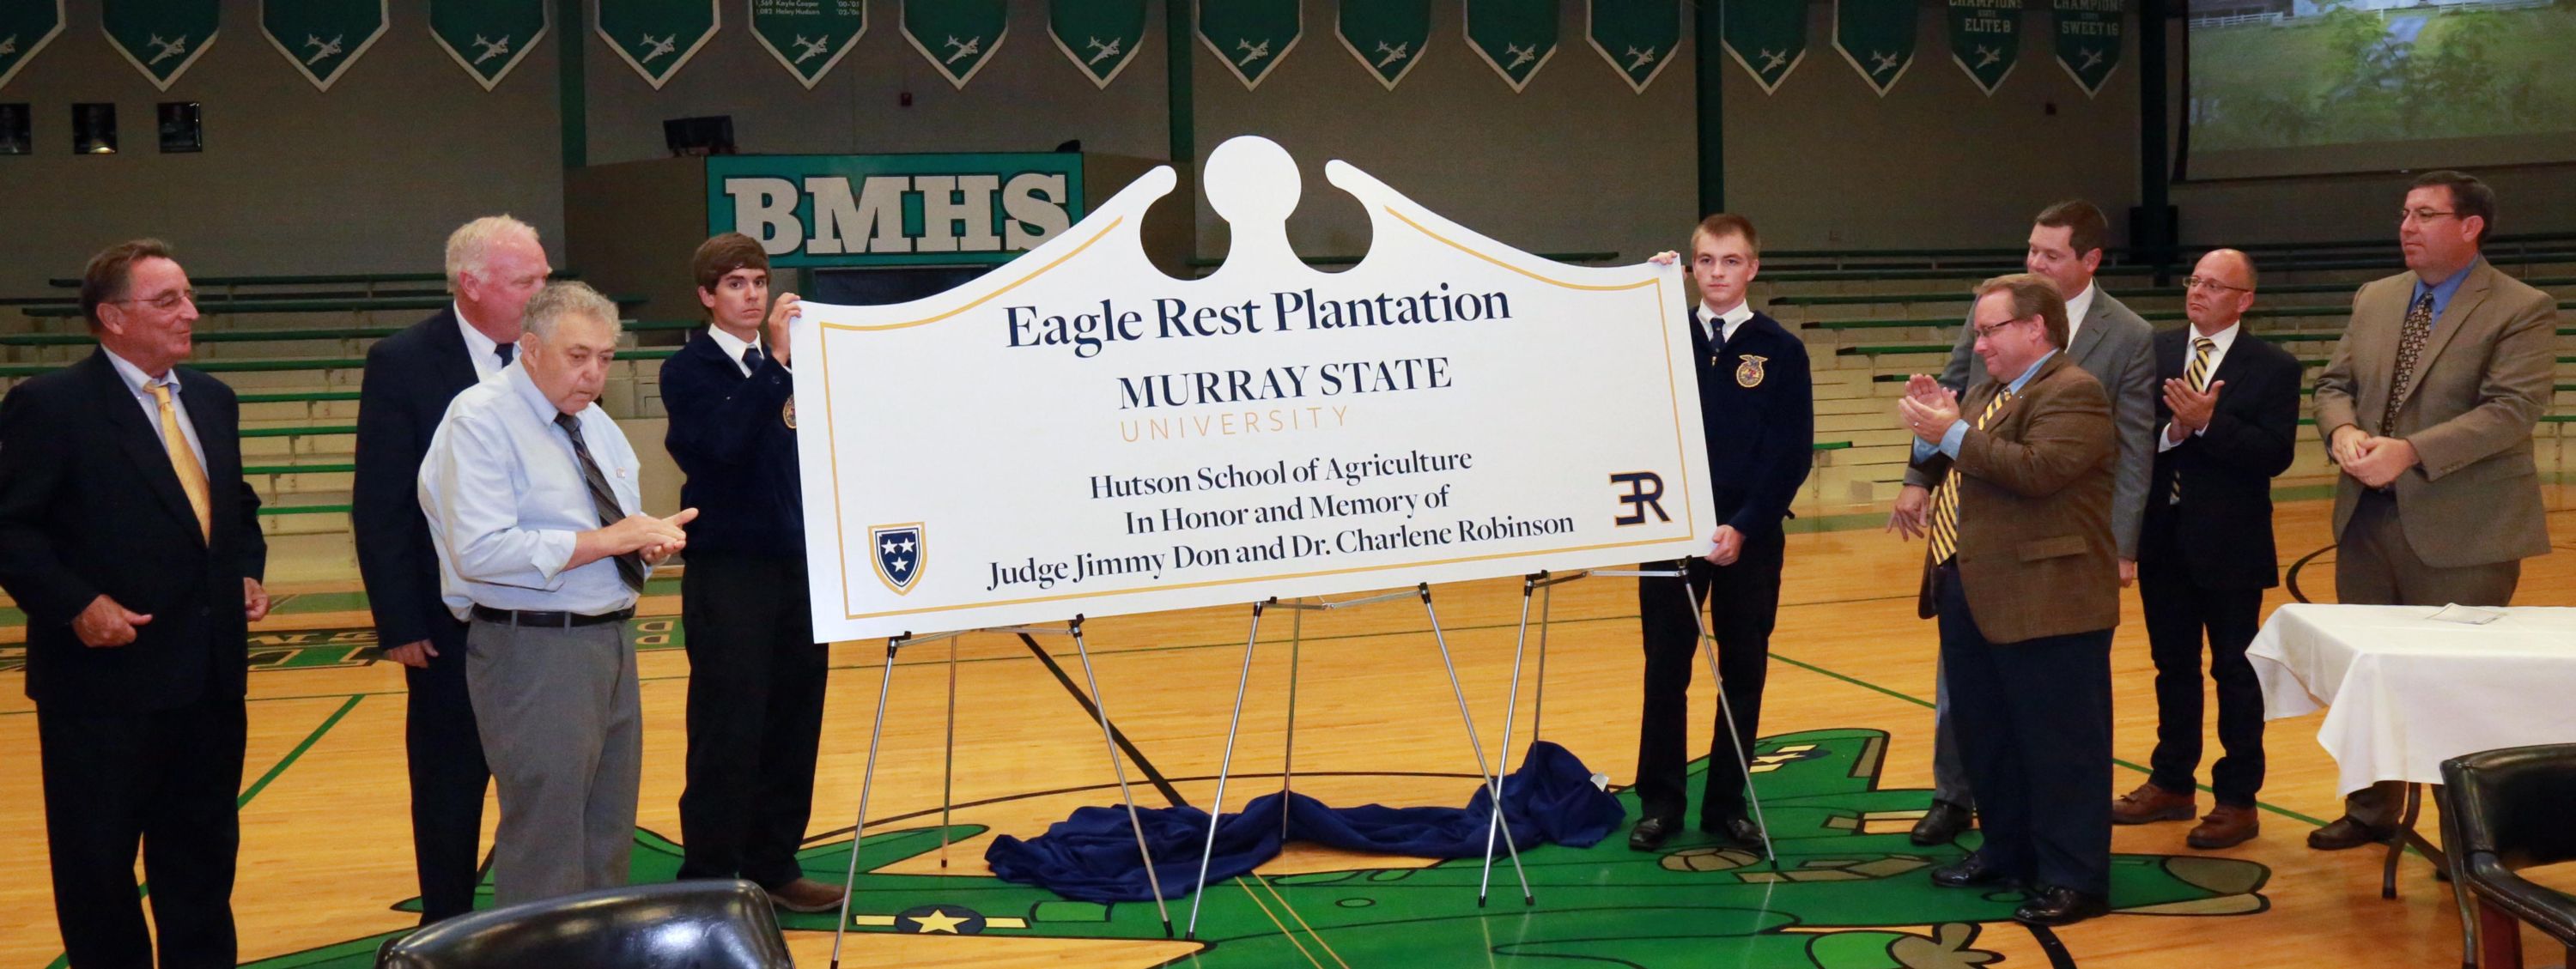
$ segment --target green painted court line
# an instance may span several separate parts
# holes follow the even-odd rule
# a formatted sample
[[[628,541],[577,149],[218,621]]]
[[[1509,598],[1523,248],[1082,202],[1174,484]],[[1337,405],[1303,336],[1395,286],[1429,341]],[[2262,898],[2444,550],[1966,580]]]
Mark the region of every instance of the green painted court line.
[[[309,735],[240,795],[237,801],[237,808],[245,807],[272,782],[310,749],[364,699],[364,695],[351,695],[342,706],[312,731]]]

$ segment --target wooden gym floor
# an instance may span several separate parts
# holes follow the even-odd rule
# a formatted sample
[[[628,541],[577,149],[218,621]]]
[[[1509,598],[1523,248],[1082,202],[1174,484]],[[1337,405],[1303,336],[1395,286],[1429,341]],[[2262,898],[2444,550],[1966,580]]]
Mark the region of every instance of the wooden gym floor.
[[[948,645],[915,646],[897,658],[849,952],[851,965],[1054,966],[1467,966],[1576,959],[1637,966],[2110,966],[2123,967],[2456,965],[2460,939],[2450,893],[2420,858],[2406,860],[2394,902],[2378,898],[2379,853],[2308,851],[2303,835],[2338,813],[2333,764],[2312,739],[2321,714],[2270,725],[2262,836],[2237,850],[2191,852],[2181,822],[2117,829],[2119,914],[2041,934],[2004,920],[2012,901],[1933,891],[1921,872],[1959,849],[1914,850],[1901,835],[1928,788],[1935,633],[1912,613],[1920,546],[1897,541],[1857,514],[1792,537],[1765,707],[1763,788],[1788,875],[1687,833],[1658,856],[1627,852],[1622,831],[1594,848],[1525,850],[1537,905],[1520,905],[1508,866],[1496,868],[1494,904],[1474,905],[1475,867],[1295,847],[1250,878],[1210,888],[1197,942],[1164,939],[1152,906],[1074,904],[988,878],[981,853],[995,834],[1033,835],[1077,806],[1117,802],[1101,735],[1080,704],[1082,673],[1068,638],[973,635],[957,645],[953,846],[939,846]],[[400,667],[374,658],[362,597],[344,584],[291,588],[255,643],[236,908],[245,961],[263,966],[365,965],[379,938],[413,924]],[[1462,805],[1477,769],[1421,606],[1410,598],[1303,618],[1294,756],[1299,789],[1333,804]],[[1127,767],[1142,806],[1211,801],[1249,611],[1241,607],[1095,620],[1086,627],[1102,694],[1132,752]],[[1640,662],[1633,581],[1599,577],[1553,589],[1542,733],[1623,785],[1632,771]],[[31,706],[23,697],[20,646],[0,648],[0,844],[0,967],[58,964]],[[682,771],[686,659],[676,643],[677,583],[657,582],[636,625],[647,729],[636,877],[669,878]],[[807,864],[819,877],[840,878],[885,657],[882,642],[837,645]],[[1436,587],[1435,603],[1490,757],[1499,757],[1520,583],[1492,581]],[[1285,738],[1291,614],[1274,610],[1262,625],[1229,806],[1278,788]],[[2118,795],[2143,780],[2155,719],[2147,646],[2132,591],[2114,651]],[[2550,516],[2559,554],[2527,562],[2516,604],[2576,606],[2576,512]],[[2285,501],[2276,520],[2285,567],[2325,545],[2327,503]],[[830,916],[783,919],[800,964],[825,965],[832,941]],[[2309,599],[2332,602],[2331,550],[2296,575]],[[1693,685],[1696,749],[1705,749],[1713,718],[1704,669]],[[2554,963],[2554,947],[2527,933],[2535,964]],[[1538,679],[1534,652],[1523,679],[1525,705]],[[2571,872],[2543,871],[2541,879],[2569,888]],[[1526,704],[1510,758],[1529,734]],[[2555,485],[2552,508],[2576,496]]]

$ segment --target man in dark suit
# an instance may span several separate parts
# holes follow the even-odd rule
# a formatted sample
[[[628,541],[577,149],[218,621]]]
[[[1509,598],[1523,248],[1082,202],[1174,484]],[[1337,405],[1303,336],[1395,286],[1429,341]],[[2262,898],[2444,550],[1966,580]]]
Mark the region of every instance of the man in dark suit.
[[[2152,463],[2154,376],[2150,325],[2096,283],[2109,231],[2106,217],[2088,201],[2070,200],[2051,205],[2036,217],[2027,241],[2025,270],[2054,282],[2065,302],[2069,326],[2063,354],[2098,380],[2110,396],[2120,447],[2111,517],[2122,586],[2133,580],[2139,527]],[[1946,677],[1936,678],[1934,800],[1910,834],[1914,844],[1928,846],[1948,842],[1967,827],[1976,800],[1959,758],[1948,716]],[[1982,357],[1973,351],[1975,333],[1964,327],[1938,382],[1957,394],[1988,378]],[[1923,529],[1933,481],[1909,469],[1888,530],[1918,534]]]
[[[2207,850],[2238,845],[2260,832],[2254,803],[2264,775],[2263,694],[2245,652],[2258,629],[2263,590],[2279,584],[2269,486],[2293,461],[2302,368],[2289,353],[2244,331],[2241,315],[2255,300],[2256,275],[2247,255],[2222,248],[2204,255],[2185,284],[2189,328],[2157,333],[2154,344],[2162,391],[2157,410],[2157,454],[2140,540],[2139,585],[2156,673],[2158,728],[2150,779],[2112,805],[2112,821],[2125,824],[2191,819],[2196,812],[2195,774],[2201,758],[2203,692],[2200,661],[2204,628],[2218,697],[2218,733],[2225,752],[2211,770],[2216,806],[2185,838],[2191,847]]]
[[[441,602],[438,563],[416,492],[419,468],[438,423],[456,394],[512,361],[524,307],[550,273],[535,230],[505,215],[475,220],[456,230],[447,242],[445,264],[453,306],[377,343],[368,354],[361,391],[352,515],[358,561],[384,655],[404,665],[407,689],[406,741],[415,858],[425,925],[470,911],[479,874],[482,811],[490,778],[465,680],[465,623],[456,619]]]
[[[1984,840],[1975,853],[1931,872],[1942,887],[2019,887],[2030,895],[2012,917],[2030,925],[2063,925],[2108,912],[2111,819],[2102,792],[2111,785],[2109,647],[2119,615],[2118,554],[2110,519],[2118,448],[2110,402],[2099,381],[2066,357],[2066,308],[2052,281],[2018,273],[1982,283],[1972,321],[1976,349],[1990,373],[1962,399],[1927,375],[1912,376],[1898,413],[1917,438],[1912,464],[1940,484],[1931,502],[1919,614],[1937,620],[1959,749],[1984,814]]]
[[[685,475],[681,504],[700,510],[688,529],[688,566],[682,577],[683,617],[689,661],[686,782],[679,806],[684,846],[682,878],[743,878],[761,885],[780,908],[800,912],[830,911],[841,903],[841,887],[805,877],[795,858],[809,819],[825,694],[828,648],[812,637],[788,331],[798,300],[790,293],[770,304],[768,256],[757,242],[737,232],[706,239],[691,259],[699,297],[710,323],[662,365],[660,387],[669,422],[665,445]]]
[[[73,968],[151,966],[155,958],[132,872],[139,838],[163,966],[233,966],[238,949],[230,905],[239,839],[237,808],[245,746],[246,626],[268,612],[257,495],[242,481],[236,398],[228,387],[205,374],[174,366],[191,354],[196,309],[186,273],[157,239],[113,245],[89,261],[80,301],[99,350],[76,364],[26,380],[0,400],[0,583],[27,615],[26,692],[36,707],[53,895],[66,957]]]
[[[1641,816],[1631,831],[1630,848],[1655,851],[1679,828],[1686,804],[1687,690],[1698,658],[1700,601],[1705,598],[1725,703],[1712,742],[1698,819],[1702,830],[1739,844],[1762,848],[1763,832],[1746,813],[1746,759],[1756,738],[1771,635],[1776,617],[1790,503],[1810,472],[1814,414],[1809,360],[1801,340],[1746,304],[1747,287],[1758,272],[1759,244],[1754,226],[1741,216],[1723,213],[1707,217],[1693,232],[1691,274],[1702,300],[1692,311],[1691,337],[1709,462],[1715,529],[1711,553],[1679,563],[1687,578],[1641,578],[1638,589],[1645,660],[1637,780]]]

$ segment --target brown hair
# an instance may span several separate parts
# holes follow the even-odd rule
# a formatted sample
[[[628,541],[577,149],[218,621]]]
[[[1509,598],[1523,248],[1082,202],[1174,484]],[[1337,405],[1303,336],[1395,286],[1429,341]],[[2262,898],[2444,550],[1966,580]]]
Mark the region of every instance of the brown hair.
[[[698,289],[712,293],[726,275],[738,269],[753,268],[765,274],[771,271],[770,259],[759,243],[746,235],[735,231],[711,236],[698,247],[692,257],[692,270]]]
[[[157,239],[144,238],[123,242],[104,249],[90,259],[84,269],[79,290],[80,307],[89,327],[94,331],[101,326],[98,310],[99,305],[125,299],[129,293],[133,266],[143,260],[153,258],[172,259],[172,254],[167,244]]]
[[[1691,245],[1694,250],[1701,239],[1736,235],[1742,237],[1755,258],[1759,259],[1760,245],[1758,234],[1749,219],[1740,215],[1721,212],[1707,216],[1695,228],[1691,237]]]
[[[1998,291],[2008,292],[2011,302],[2012,319],[2019,320],[2035,315],[2041,317],[2044,329],[2051,344],[2061,350],[2068,346],[2069,326],[2064,298],[2054,283],[2039,274],[2017,273],[1989,278],[1975,288],[1977,300]]]
[[[2480,179],[2462,172],[2447,169],[2428,172],[2415,179],[2410,188],[2444,186],[2450,191],[2452,211],[2462,220],[2474,216],[2483,220],[2475,243],[2481,247],[2494,226],[2495,202],[2493,190]]]
[[[2052,228],[2067,228],[2070,233],[2070,245],[2075,255],[2080,259],[2086,252],[2104,249],[2108,236],[2108,224],[2105,215],[2090,202],[2079,199],[2070,199],[2048,206],[2034,220],[2036,225]]]

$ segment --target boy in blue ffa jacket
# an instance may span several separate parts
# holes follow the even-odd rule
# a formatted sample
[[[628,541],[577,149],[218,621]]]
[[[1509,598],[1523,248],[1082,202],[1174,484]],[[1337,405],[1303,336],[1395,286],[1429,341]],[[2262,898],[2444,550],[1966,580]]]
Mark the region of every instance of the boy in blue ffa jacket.
[[[666,445],[685,477],[681,503],[700,512],[688,529],[687,567],[682,578],[683,619],[691,671],[687,701],[686,783],[679,804],[684,848],[681,878],[746,878],[764,887],[779,907],[796,912],[826,912],[840,905],[841,887],[805,878],[795,858],[809,818],[826,683],[827,645],[814,642],[810,620],[788,325],[797,313],[797,297],[786,293],[770,304],[768,258],[756,240],[730,232],[703,242],[691,260],[699,298],[710,324],[663,364],[660,387],[669,422]]]
[[[1810,470],[1814,412],[1808,356],[1799,338],[1746,304],[1747,288],[1758,271],[1759,238],[1749,219],[1724,213],[1707,217],[1692,234],[1690,272],[1702,299],[1692,310],[1691,341],[1700,397],[1715,518],[1714,548],[1706,557],[1682,560],[1687,578],[1641,578],[1638,593],[1646,664],[1636,787],[1642,811],[1629,840],[1635,850],[1655,851],[1680,827],[1684,813],[1688,688],[1697,657],[1700,603],[1705,600],[1733,731],[1746,746],[1736,751],[1723,712],[1715,732],[1699,813],[1700,827],[1721,839],[1760,848],[1763,834],[1746,812],[1745,761],[1756,738],[1770,634],[1775,624],[1784,552],[1783,519]]]

